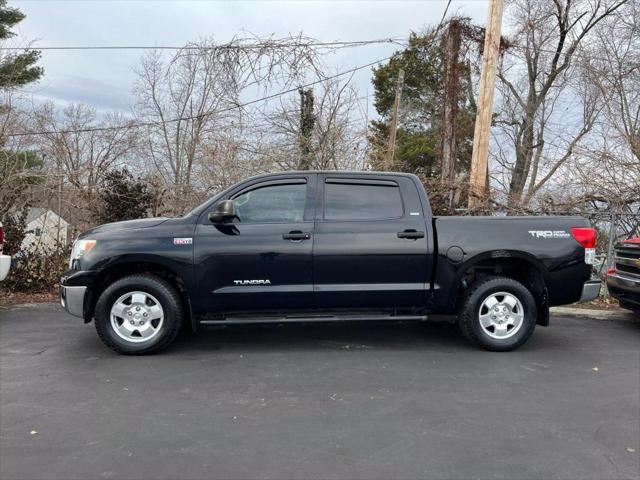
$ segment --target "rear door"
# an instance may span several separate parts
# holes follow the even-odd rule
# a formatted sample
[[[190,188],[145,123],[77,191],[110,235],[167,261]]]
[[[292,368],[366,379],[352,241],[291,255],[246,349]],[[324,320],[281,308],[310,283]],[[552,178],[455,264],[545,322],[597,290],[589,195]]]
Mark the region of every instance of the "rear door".
[[[425,305],[432,258],[429,240],[431,232],[426,223],[416,186],[410,176],[323,174],[318,177],[318,206],[316,210],[313,269],[316,303],[319,308],[351,309],[413,307],[421,307]]]

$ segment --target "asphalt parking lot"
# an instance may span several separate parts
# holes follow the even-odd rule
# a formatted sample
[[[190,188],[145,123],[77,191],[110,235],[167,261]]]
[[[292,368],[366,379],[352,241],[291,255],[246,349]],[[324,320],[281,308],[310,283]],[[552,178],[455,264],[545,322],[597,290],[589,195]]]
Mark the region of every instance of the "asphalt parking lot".
[[[640,323],[554,317],[550,328],[539,328],[525,347],[508,354],[481,352],[468,344],[447,324],[368,324],[260,326],[238,326],[205,330],[196,336],[185,334],[167,353],[146,357],[123,357],[110,352],[99,342],[92,325],[84,325],[52,304],[0,310],[0,478],[84,479],[89,478],[397,478],[556,478],[569,479],[640,478]]]

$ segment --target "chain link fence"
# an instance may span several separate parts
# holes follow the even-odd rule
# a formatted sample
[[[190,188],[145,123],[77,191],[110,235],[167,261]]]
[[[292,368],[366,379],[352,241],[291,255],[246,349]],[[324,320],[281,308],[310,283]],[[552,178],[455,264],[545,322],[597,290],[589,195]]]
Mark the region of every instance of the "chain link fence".
[[[615,212],[584,214],[598,231],[598,238],[596,256],[596,261],[594,265],[594,273],[600,278],[604,280],[607,270],[614,266],[614,259],[615,247],[618,242],[634,237],[640,236],[640,214],[636,213],[622,212]]]

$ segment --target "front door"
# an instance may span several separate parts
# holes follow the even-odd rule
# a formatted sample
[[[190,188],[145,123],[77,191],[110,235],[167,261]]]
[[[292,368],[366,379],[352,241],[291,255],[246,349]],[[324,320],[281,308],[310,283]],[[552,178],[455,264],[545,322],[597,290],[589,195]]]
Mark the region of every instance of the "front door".
[[[203,214],[199,220],[194,240],[194,261],[195,277],[199,291],[197,315],[235,312],[276,311],[282,307],[305,309],[311,308],[313,301],[312,263],[314,200],[316,174],[300,175],[274,180],[265,180],[243,186],[226,197],[233,200],[238,218],[232,225],[214,225],[208,219],[208,211]]]
[[[324,174],[318,178],[318,203],[314,244],[314,275],[317,305],[327,308],[347,309],[424,307],[427,301],[433,248],[430,244],[431,232],[425,217],[416,186],[411,178],[404,176],[379,176],[372,175],[353,177],[346,174]]]

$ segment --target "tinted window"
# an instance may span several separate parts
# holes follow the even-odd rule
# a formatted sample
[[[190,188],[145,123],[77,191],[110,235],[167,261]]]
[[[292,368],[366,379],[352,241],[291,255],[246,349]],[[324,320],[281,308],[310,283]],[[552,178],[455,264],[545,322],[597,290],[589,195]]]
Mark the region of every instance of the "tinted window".
[[[396,218],[403,216],[403,207],[398,185],[354,184],[336,183],[326,182],[325,187],[325,212],[324,219],[329,220],[356,220],[377,219]]]
[[[241,223],[291,222],[299,222],[303,220],[305,206],[306,184],[286,184],[282,185],[274,185],[253,189],[238,196],[233,199],[238,217]]]

